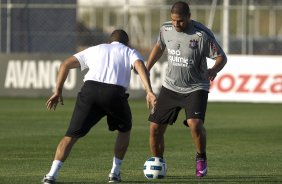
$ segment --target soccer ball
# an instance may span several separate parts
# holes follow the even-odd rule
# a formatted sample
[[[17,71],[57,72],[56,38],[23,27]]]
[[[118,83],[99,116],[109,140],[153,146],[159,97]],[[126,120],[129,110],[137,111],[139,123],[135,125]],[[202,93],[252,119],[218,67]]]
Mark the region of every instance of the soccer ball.
[[[164,159],[157,157],[150,157],[144,164],[144,166],[143,171],[146,178],[151,179],[160,179],[165,177],[167,169],[166,163],[165,163]]]

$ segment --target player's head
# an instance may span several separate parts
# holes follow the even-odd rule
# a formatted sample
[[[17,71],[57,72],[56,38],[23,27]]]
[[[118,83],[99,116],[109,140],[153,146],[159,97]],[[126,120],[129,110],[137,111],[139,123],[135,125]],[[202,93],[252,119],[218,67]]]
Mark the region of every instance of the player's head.
[[[114,30],[111,34],[110,39],[111,42],[116,41],[117,41],[125,45],[128,45],[129,41],[129,38],[127,34],[124,30],[120,29],[116,29],[118,30]]]
[[[189,5],[185,2],[181,1],[177,1],[179,2],[174,3],[171,9],[171,17],[172,23],[176,30],[177,31],[179,32],[184,31],[184,30],[187,26],[190,20],[190,16],[191,16]]]

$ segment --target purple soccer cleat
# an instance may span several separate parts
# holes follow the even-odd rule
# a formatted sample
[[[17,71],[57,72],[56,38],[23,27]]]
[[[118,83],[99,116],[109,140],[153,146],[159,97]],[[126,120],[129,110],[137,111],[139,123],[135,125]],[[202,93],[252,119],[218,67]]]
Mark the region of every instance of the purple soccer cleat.
[[[207,172],[207,161],[203,159],[198,159],[196,162],[196,176],[198,177],[202,177],[206,176]]]

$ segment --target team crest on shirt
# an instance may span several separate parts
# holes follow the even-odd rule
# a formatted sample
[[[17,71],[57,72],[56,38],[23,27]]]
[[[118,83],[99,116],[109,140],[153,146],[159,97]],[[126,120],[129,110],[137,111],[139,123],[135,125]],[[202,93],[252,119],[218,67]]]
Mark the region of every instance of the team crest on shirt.
[[[190,40],[190,42],[189,47],[193,49],[196,49],[198,46],[198,40],[194,39]]]

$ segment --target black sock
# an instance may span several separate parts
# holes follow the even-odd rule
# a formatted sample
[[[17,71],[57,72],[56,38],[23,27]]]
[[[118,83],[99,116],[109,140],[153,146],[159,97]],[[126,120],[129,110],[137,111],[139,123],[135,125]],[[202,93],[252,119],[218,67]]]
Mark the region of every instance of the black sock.
[[[197,153],[196,156],[196,160],[202,159],[207,160],[206,153],[207,152],[202,152],[204,153]]]

